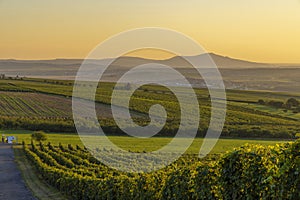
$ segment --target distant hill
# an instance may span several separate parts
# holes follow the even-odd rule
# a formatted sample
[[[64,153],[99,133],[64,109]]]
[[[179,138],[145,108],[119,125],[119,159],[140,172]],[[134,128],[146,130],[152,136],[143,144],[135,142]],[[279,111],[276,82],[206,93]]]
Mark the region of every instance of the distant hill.
[[[300,64],[271,64],[251,62],[210,53],[194,56],[188,56],[193,61],[197,61],[196,66],[208,68],[207,67],[212,66],[212,60],[216,63],[223,78],[225,85],[228,89],[257,90],[282,91],[299,93],[300,78]],[[5,60],[0,60],[0,74],[4,74],[8,76],[31,77],[54,79],[65,79],[70,80],[74,79],[79,68],[84,60],[82,59],[65,59],[43,60],[20,60],[9,59]],[[193,84],[197,87],[203,87],[204,82],[194,69],[190,68],[188,62],[181,57],[176,56],[169,59],[161,60],[154,60],[136,57],[121,57],[115,60],[100,80],[105,81],[116,81],[132,67],[144,64],[153,63],[159,63],[176,68],[181,73]],[[85,62],[89,65],[91,70],[93,70],[113,61],[113,59],[109,58],[100,60],[86,60]],[[149,74],[154,71],[149,66]],[[166,81],[171,80],[166,75]],[[209,71],[204,72],[209,76]],[[138,81],[139,76],[136,77]]]
[[[188,58],[196,62],[198,67],[207,67],[212,66],[211,58],[213,60],[216,65],[220,68],[239,68],[237,69],[244,68],[263,68],[276,67],[279,65],[273,64],[259,63],[241,60],[223,56],[212,53],[208,53],[210,54],[203,54],[195,56],[186,56],[186,58]],[[122,67],[130,67],[139,65],[153,62],[155,63],[159,63],[174,67],[181,68],[187,67],[191,65],[182,57],[180,56],[176,56],[169,59],[163,60],[154,60],[135,57],[123,57],[119,58],[115,61],[113,65],[115,66]],[[101,63],[101,61],[97,62]]]
[[[195,56],[187,56],[188,58],[197,62],[198,66],[211,66],[211,61],[207,58],[209,58],[208,55],[211,56],[210,57],[219,68],[259,68],[274,67],[275,65],[268,64],[262,63],[251,62],[232,58],[219,55],[213,53],[209,53],[211,54],[203,54]],[[165,60],[166,64],[179,66],[183,67],[189,64],[185,61],[185,60],[178,56]]]
[[[211,63],[208,56],[209,55],[211,58],[219,68],[261,68],[278,66],[279,65],[252,62],[241,60],[210,53],[211,54],[204,54],[199,55],[195,56],[186,56],[192,60],[197,61],[197,65],[202,67],[211,66]],[[79,67],[82,63],[84,59],[65,59],[43,60],[20,60],[9,59],[5,60],[0,60],[0,70],[4,68],[16,68],[20,67],[24,68],[28,67],[32,69],[33,68],[37,67],[41,68],[46,67],[57,67],[61,68],[68,67]],[[180,56],[176,56],[169,59],[163,60],[154,60],[136,57],[120,57],[112,64],[116,67],[130,67],[148,63],[159,63],[175,67],[180,67],[180,68],[189,66],[189,63]],[[110,57],[109,59],[97,60],[88,60],[87,62],[92,65],[102,65],[113,60]]]

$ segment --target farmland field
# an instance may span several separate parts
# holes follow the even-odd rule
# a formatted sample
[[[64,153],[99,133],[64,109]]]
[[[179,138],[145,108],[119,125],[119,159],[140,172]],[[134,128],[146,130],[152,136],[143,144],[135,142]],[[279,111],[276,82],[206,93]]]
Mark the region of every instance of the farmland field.
[[[291,111],[287,111],[284,109],[280,109],[264,105],[250,104],[246,104],[243,106],[253,109],[264,112],[269,113],[276,115],[290,118],[298,120],[300,120],[300,113],[294,113]],[[237,104],[241,106],[243,104],[238,103]],[[232,102],[233,105],[237,103]]]
[[[123,149],[138,152],[146,151],[147,152],[155,150],[169,143],[172,138],[168,137],[157,137],[146,139],[141,139],[123,136],[108,136],[110,140],[116,144]],[[242,139],[228,138],[226,139],[220,139],[210,154],[221,154],[247,143],[249,144],[272,145],[282,143],[288,141],[276,139]],[[50,142],[54,145],[59,145],[59,143],[63,144],[78,145],[83,148],[83,145],[78,135],[74,133],[73,134],[59,133],[47,133],[47,142]],[[31,135],[34,131],[18,130],[1,130],[0,134],[11,135],[16,136],[20,144],[23,140],[27,144],[29,144],[31,140]],[[193,143],[187,151],[186,154],[198,154],[201,145],[204,139],[200,138],[196,138]]]
[[[23,80],[0,80],[0,103],[0,118],[3,122],[2,128],[12,128],[11,123],[16,128],[23,129],[53,131],[56,132],[75,132],[75,128],[72,120],[71,100],[73,81],[37,79],[25,79]],[[299,96],[286,93],[279,93],[248,91],[239,91],[229,90],[227,93],[227,112],[225,125],[223,131],[223,136],[236,137],[262,137],[293,138],[299,131],[300,122],[297,114],[281,113],[280,109],[276,109],[266,106],[263,108],[256,103],[259,99],[284,101],[292,97],[299,98]],[[168,113],[168,122],[164,128],[158,135],[161,136],[173,136],[172,132],[178,127],[180,112],[177,100],[165,87],[150,86],[144,86],[135,92],[131,99],[130,109],[133,116],[138,124],[145,124],[150,106],[156,103],[163,105]],[[117,128],[115,123],[112,119],[109,104],[114,83],[100,83],[98,87],[96,95],[96,110],[102,126],[112,135],[124,135],[124,133]],[[205,131],[208,126],[210,114],[210,100],[206,89],[195,89],[199,102],[201,120],[198,132],[198,136],[204,136]],[[30,126],[26,125],[26,120],[31,122]],[[83,83],[88,88],[88,83]],[[189,108],[189,104],[184,105]]]
[[[0,116],[12,116],[35,117],[50,117],[48,118],[55,117],[71,117],[71,103],[70,99],[63,98],[58,96],[54,96],[27,92],[26,93],[16,92],[0,92]]]
[[[28,92],[10,92],[0,91],[0,116],[21,117],[25,117],[47,119],[51,120],[57,118],[68,119],[72,118],[72,102],[71,98],[62,97],[62,96],[42,94],[38,93]],[[96,112],[100,114],[109,118],[112,117],[111,114],[109,105],[101,104],[97,103],[96,106]]]
[[[0,61],[0,200],[300,200],[300,11],[300,0],[284,1],[196,1],[137,1],[10,1],[0,0],[1,15]]]
[[[299,170],[299,141],[293,142],[299,134],[300,121],[297,113],[291,110],[284,111],[280,108],[259,104],[257,100],[286,102],[290,98],[300,98],[297,94],[229,90],[227,94],[227,109],[226,120],[221,137],[207,157],[200,159],[198,155],[210,118],[211,101],[206,89],[195,89],[199,103],[201,121],[197,137],[183,155],[165,168],[149,173],[137,173],[122,172],[105,165],[93,157],[80,140],[75,128],[72,115],[72,95],[73,81],[34,79],[11,80],[0,80],[0,134],[16,137],[18,143],[23,143],[23,149],[19,150],[34,168],[36,174],[47,184],[52,186],[71,199],[217,199],[231,199],[235,195],[251,199],[265,199],[279,197],[283,199],[294,199],[300,196],[297,190],[299,183],[296,177]],[[124,150],[137,153],[150,153],[161,148],[170,143],[177,129],[180,118],[180,111],[177,99],[168,89],[160,86],[147,85],[138,89],[131,98],[130,107],[130,114],[137,124],[144,125],[149,122],[148,113],[151,106],[158,103],[164,106],[168,114],[167,122],[163,129],[153,138],[141,138],[129,137],[119,129],[113,119],[110,102],[114,84],[102,82],[98,86],[95,106],[98,119],[109,140]],[[102,152],[112,161],[122,161],[127,158],[121,153],[112,149],[104,144],[100,149],[96,149],[93,153]],[[32,142],[31,134],[38,130],[46,131],[47,141],[42,143]],[[131,162],[129,169],[137,168],[143,172],[149,169],[140,168],[140,162],[146,161],[143,155],[138,155],[139,161]],[[192,111],[190,117],[194,117],[191,106],[188,102],[184,102],[186,107]],[[161,155],[155,162],[163,161],[165,155]],[[89,88],[89,83],[82,83],[83,87]],[[94,140],[93,136],[87,135],[86,139]],[[186,138],[180,138],[180,142],[184,143]],[[239,166],[236,170],[232,170],[232,166]],[[228,185],[235,185],[233,190]]]
[[[299,164],[299,141],[297,142],[265,147],[258,145],[247,145],[230,152],[218,159],[206,163],[193,156],[184,156],[173,164],[161,170],[155,172],[135,174],[118,171],[110,168],[102,164],[97,160],[85,149],[78,146],[67,145],[38,144],[24,145],[24,151],[30,161],[37,169],[46,182],[68,195],[72,199],[133,199],[137,198],[158,199],[180,199],[184,198],[207,199],[231,199],[233,195],[253,199],[264,198],[295,199],[299,198],[299,176],[297,176],[299,168],[295,167]],[[110,150],[104,150],[113,157],[115,152]],[[241,167],[235,171],[231,168],[238,165]],[[273,179],[269,177],[278,177]]]

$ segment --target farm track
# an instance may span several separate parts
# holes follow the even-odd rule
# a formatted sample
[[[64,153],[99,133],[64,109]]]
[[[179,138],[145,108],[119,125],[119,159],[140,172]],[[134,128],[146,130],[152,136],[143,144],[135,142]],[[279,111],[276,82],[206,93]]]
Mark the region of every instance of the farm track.
[[[11,200],[35,200],[35,199],[29,190],[27,189],[19,171],[14,160],[14,156],[13,151],[11,145],[4,144],[0,144],[0,189],[1,187],[0,194],[0,199]]]

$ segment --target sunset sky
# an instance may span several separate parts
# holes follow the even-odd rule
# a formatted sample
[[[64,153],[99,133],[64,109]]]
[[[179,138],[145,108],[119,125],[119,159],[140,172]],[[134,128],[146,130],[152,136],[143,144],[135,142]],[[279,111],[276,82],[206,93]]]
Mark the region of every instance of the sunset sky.
[[[300,63],[300,0],[178,0],[125,0],[54,0],[48,1],[28,0],[24,1],[16,0],[0,0],[0,58],[29,59],[78,58],[83,58],[99,43],[113,35],[129,29],[145,27],[162,27],[176,30],[193,38],[208,51],[230,57],[260,62],[287,63]],[[155,58],[163,58],[167,56],[148,53],[140,56]]]

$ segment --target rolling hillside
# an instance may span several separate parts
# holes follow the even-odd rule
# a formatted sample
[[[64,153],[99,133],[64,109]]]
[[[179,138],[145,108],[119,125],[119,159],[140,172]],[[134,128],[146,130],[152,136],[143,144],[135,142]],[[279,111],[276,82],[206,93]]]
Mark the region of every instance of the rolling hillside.
[[[214,61],[218,67],[224,81],[225,86],[229,89],[250,90],[279,91],[299,93],[298,85],[300,84],[299,80],[300,70],[300,64],[271,64],[251,62],[210,53],[210,56]],[[52,79],[71,80],[75,78],[78,69],[81,65],[83,61],[82,59],[66,59],[44,60],[16,60],[11,59],[7,60],[0,60],[0,74],[3,74],[14,77],[16,76]],[[104,81],[113,82],[117,81],[120,77],[132,67],[143,64],[150,63],[158,63],[174,67],[181,73],[196,87],[203,87],[204,83],[200,75],[194,69],[190,68],[188,63],[183,59],[179,57],[175,57],[164,60],[155,60],[133,57],[121,57],[111,64],[111,65],[104,74],[101,80]],[[85,63],[92,69],[99,68],[105,63],[111,61],[111,59],[106,59],[102,60],[89,60]],[[207,54],[188,57],[192,59],[200,58],[200,62],[198,66],[211,66],[210,60],[207,60]],[[206,69],[208,74],[209,70]]]
[[[0,120],[3,120],[2,126],[9,125],[13,122],[19,128],[28,128],[27,123],[32,124],[29,130],[41,129],[44,123],[50,123],[55,122],[55,130],[64,131],[75,131],[72,119],[71,101],[70,97],[73,89],[71,81],[61,81],[38,79],[27,79],[23,80],[0,80],[0,101],[1,105],[0,110]],[[258,92],[247,92],[228,90],[227,97],[228,103],[226,120],[223,132],[223,136],[238,137],[291,137],[299,131],[300,122],[295,113],[293,117],[280,110],[269,112],[267,107],[263,108],[255,106],[258,99],[286,101],[290,97],[300,98],[291,94]],[[172,135],[173,131],[177,129],[180,118],[180,114],[179,105],[176,99],[166,88],[157,86],[144,86],[136,91],[134,95],[131,99],[130,107],[132,116],[139,125],[147,124],[149,119],[147,117],[149,108],[156,103],[163,105],[168,113],[168,118],[167,123],[164,128],[158,135]],[[102,124],[107,130],[113,134],[122,134],[122,132],[117,128],[110,111],[110,101],[113,83],[101,83],[98,88],[96,98],[96,109],[99,118]],[[199,102],[201,121],[200,120],[199,137],[204,135],[208,126],[210,114],[210,102],[207,91],[202,89],[196,90]],[[190,104],[185,104],[188,110],[190,108]],[[48,128],[45,130],[52,130]]]

